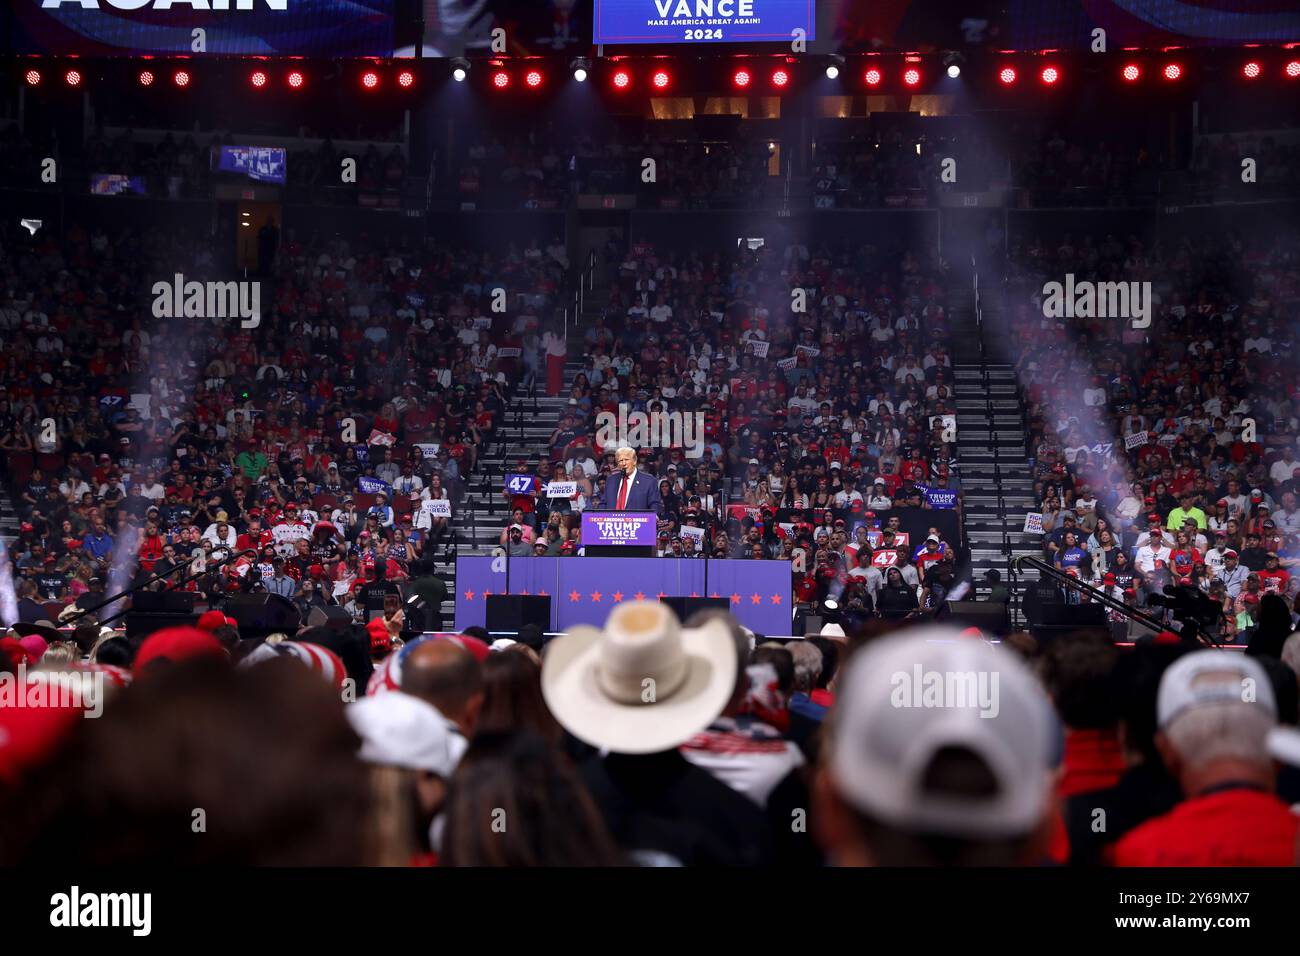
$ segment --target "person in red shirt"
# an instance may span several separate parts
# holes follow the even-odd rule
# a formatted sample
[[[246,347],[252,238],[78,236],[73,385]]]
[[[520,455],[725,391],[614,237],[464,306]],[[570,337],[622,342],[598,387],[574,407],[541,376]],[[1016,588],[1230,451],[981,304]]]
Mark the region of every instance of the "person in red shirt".
[[[1279,557],[1276,553],[1268,553],[1266,567],[1258,572],[1263,592],[1286,596],[1291,574],[1280,566]]]
[[[1148,821],[1125,835],[1111,850],[1111,861],[1118,866],[1294,866],[1297,861],[1297,838],[1300,834],[1300,820],[1275,793],[1275,767],[1266,740],[1277,723],[1277,708],[1270,679],[1256,660],[1221,650],[1201,650],[1180,658],[1162,676],[1157,701],[1157,746],[1166,765],[1179,782],[1186,798],[1170,812]]]

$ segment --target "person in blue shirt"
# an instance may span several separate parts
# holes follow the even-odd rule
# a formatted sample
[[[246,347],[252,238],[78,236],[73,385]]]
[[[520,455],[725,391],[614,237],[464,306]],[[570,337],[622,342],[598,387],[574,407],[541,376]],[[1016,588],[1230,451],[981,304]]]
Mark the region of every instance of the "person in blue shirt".
[[[1080,546],[1076,535],[1072,532],[1068,532],[1064,535],[1061,548],[1056,552],[1054,563],[1059,570],[1066,571],[1072,568],[1076,569],[1081,578],[1087,578],[1090,573],[1091,560],[1088,552]]]
[[[107,531],[102,519],[96,519],[93,529],[82,538],[82,548],[89,555],[98,560],[106,559],[112,552],[114,545],[114,539]]]

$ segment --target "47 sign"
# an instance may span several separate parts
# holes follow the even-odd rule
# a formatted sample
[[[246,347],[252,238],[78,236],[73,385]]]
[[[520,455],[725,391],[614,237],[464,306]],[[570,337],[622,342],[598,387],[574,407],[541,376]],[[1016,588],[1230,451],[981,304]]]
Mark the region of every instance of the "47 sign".
[[[514,495],[528,494],[532,492],[536,478],[532,475],[524,474],[508,474],[506,477],[505,489],[507,493]]]

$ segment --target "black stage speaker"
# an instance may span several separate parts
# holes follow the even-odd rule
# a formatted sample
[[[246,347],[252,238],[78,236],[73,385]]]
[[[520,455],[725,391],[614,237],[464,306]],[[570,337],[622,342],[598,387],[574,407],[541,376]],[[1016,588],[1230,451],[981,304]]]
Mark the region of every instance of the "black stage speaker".
[[[161,612],[187,614],[192,614],[197,596],[197,592],[177,591],[141,591],[132,596],[132,610],[139,612]]]
[[[949,601],[945,602],[942,614],[936,618],[958,626],[975,626],[985,633],[998,636],[1005,636],[1010,630],[1007,604],[971,600],[967,601]]]
[[[517,633],[525,624],[536,624],[544,632],[550,631],[551,613],[551,596],[523,595],[490,595],[486,600],[486,627],[489,632],[502,632]]]
[[[126,637],[138,646],[139,642],[156,631],[173,627],[195,627],[200,615],[191,613],[159,611],[155,612],[141,612],[132,610],[125,615],[124,631]]]
[[[287,598],[277,594],[262,593],[246,595],[235,595],[227,599],[223,612],[236,621],[241,639],[264,638],[279,631],[291,638],[302,625],[301,615],[296,606]]]
[[[680,622],[684,623],[700,610],[713,609],[729,612],[730,608],[730,599],[723,597],[716,598],[706,597],[666,597],[660,599],[662,603],[666,604],[674,611]]]
[[[351,616],[344,608],[336,606],[312,607],[305,624],[310,627],[326,627],[336,630],[343,630],[351,626],[353,622]]]
[[[1106,608],[1102,604],[1090,603],[1086,604],[1059,604],[1043,605],[1040,609],[1039,620],[1036,624],[1031,619],[1029,631],[1043,648],[1058,639],[1067,638],[1082,631],[1092,632],[1110,638],[1112,634]]]

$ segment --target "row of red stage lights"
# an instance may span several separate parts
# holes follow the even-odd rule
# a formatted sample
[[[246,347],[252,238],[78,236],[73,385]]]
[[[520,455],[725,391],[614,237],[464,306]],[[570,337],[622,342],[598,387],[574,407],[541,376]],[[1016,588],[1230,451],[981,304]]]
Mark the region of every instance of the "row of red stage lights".
[[[360,86],[366,91],[377,91],[385,85],[385,77],[378,70],[366,70],[359,75]],[[1187,72],[1182,64],[1172,60],[1159,67],[1157,74],[1170,83],[1182,79]],[[743,66],[733,73],[732,82],[737,89],[748,90],[756,84],[755,70]],[[1038,79],[1043,85],[1053,86],[1064,77],[1060,65],[1048,64],[1038,70]],[[626,91],[633,87],[633,75],[628,69],[618,68],[609,77],[615,90]],[[659,68],[648,78],[651,88],[666,92],[672,85],[671,71]],[[254,89],[261,90],[272,86],[271,72],[256,67],[249,74],[249,83]],[[791,71],[778,67],[768,75],[770,87],[780,90],[788,87],[792,80]],[[526,88],[537,89],[545,84],[545,74],[539,68],[530,68],[523,72],[521,79]],[[1120,77],[1126,82],[1138,82],[1145,74],[1144,66],[1135,62],[1128,62],[1120,69]],[[881,68],[872,66],[863,71],[862,80],[868,88],[880,87],[887,77]],[[491,82],[497,90],[506,90],[512,86],[513,76],[509,70],[497,69],[491,73]],[[898,75],[906,87],[917,87],[923,80],[919,67],[909,66]],[[1264,77],[1265,69],[1260,62],[1252,60],[1242,65],[1241,74],[1247,81]],[[998,79],[1005,86],[1012,86],[1020,80],[1020,72],[1015,66],[1005,65],[998,70]],[[305,74],[297,69],[283,74],[284,85],[293,90],[303,89],[306,84]],[[400,70],[391,77],[398,87],[407,90],[416,84],[416,74],[411,70]],[[176,69],[171,75],[172,85],[184,89],[191,85],[192,75],[187,69]],[[63,80],[68,87],[80,87],[85,79],[82,72],[74,68],[64,71]],[[1300,79],[1300,60],[1290,60],[1283,66],[1282,75],[1289,79]],[[152,87],[159,78],[152,70],[142,69],[136,78],[142,87]],[[27,86],[38,87],[44,80],[41,70],[31,68],[25,72]]]
[[[1155,73],[1165,81],[1176,82],[1186,77],[1187,69],[1178,61],[1170,61],[1159,66]],[[1119,76],[1124,82],[1133,83],[1142,79],[1147,71],[1141,63],[1129,62],[1120,67]],[[1045,85],[1054,85],[1063,78],[1063,71],[1059,65],[1046,65],[1038,71],[1038,80]],[[1259,61],[1251,60],[1241,66],[1241,76],[1247,80],[1255,80],[1264,76],[1265,68]],[[1005,65],[999,69],[998,78],[1003,85],[1012,86],[1020,80],[1020,74],[1015,66]],[[1300,60],[1290,60],[1282,67],[1282,75],[1288,79],[1300,79]]]
[[[248,83],[254,90],[263,90],[273,87],[272,73],[267,69],[255,68],[248,73]],[[306,74],[299,70],[292,70],[284,73],[281,79],[285,87],[295,91],[304,89],[307,81]],[[360,86],[366,90],[378,90],[384,86],[384,76],[377,71],[364,71],[359,78]],[[191,85],[194,77],[189,70],[178,69],[171,73],[171,84],[183,90]],[[393,75],[392,80],[399,87],[405,89],[415,86],[416,74],[410,70],[402,70]],[[63,81],[66,86],[73,88],[81,87],[86,78],[80,70],[73,68],[63,72]],[[161,78],[151,69],[141,69],[137,75],[137,81],[141,87],[153,87]],[[38,69],[32,68],[26,71],[24,78],[27,85],[31,87],[41,86],[45,75]]]

